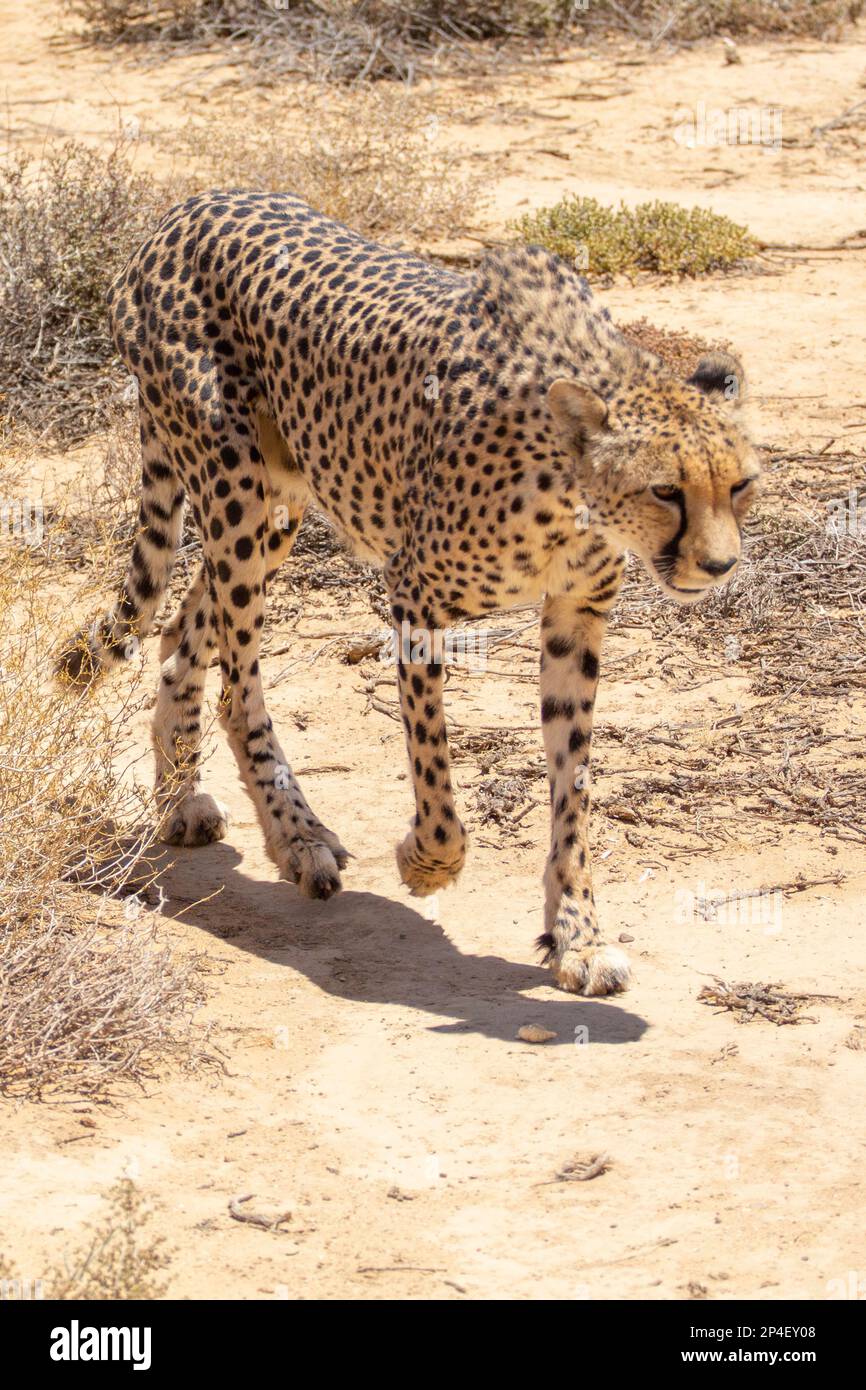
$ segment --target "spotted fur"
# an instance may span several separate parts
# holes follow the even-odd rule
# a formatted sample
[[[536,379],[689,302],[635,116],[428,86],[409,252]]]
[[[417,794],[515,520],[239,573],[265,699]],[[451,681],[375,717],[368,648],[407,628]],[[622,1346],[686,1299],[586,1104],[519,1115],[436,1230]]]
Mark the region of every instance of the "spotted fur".
[[[621,950],[604,943],[596,921],[587,835],[590,743],[602,637],[619,588],[628,548],[638,554],[666,594],[689,603],[729,575],[740,553],[739,522],[758,468],[736,415],[743,374],[733,358],[705,359],[689,383],[676,379],[657,358],[623,339],[572,268],[536,247],[489,254],[473,274],[457,274],[367,241],[289,196],[230,192],[201,195],[172,210],[128,265],[109,293],[114,342],[139,385],[142,474],[140,527],[121,595],[111,613],[69,643],[59,663],[68,680],[84,681],[120,661],[151,626],[171,575],[186,500],[203,541],[203,566],[162,637],[162,673],[153,728],[164,838],[194,845],[226,835],[226,812],[200,785],[198,767],[204,676],[216,646],[222,675],[221,717],[278,871],[314,898],[337,891],[347,852],[311,810],[292,774],[266,709],[258,657],[268,581],[288,554],[309,501],[323,509],[361,553],[383,564],[396,628],[429,631],[528,601],[541,600],[541,718],[551,781],[551,845],[545,875],[545,930],[539,942],[561,987],[581,994],[606,994],[625,987],[629,966]],[[464,863],[466,837],[453,800],[444,712],[442,665],[400,653],[397,678],[416,803],[414,822],[397,852],[400,874],[413,893],[428,894],[456,879]]]

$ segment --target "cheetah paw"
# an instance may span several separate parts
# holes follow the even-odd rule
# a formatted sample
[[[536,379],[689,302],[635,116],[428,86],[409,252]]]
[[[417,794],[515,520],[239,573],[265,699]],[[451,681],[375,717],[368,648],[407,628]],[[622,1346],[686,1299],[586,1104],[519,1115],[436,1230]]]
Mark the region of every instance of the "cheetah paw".
[[[342,888],[339,868],[344,866],[347,852],[340,847],[341,854],[339,858],[329,845],[321,841],[295,841],[288,848],[283,847],[274,856],[283,879],[296,884],[304,895],[313,899],[326,900]]]
[[[628,959],[624,952],[610,945],[577,949],[569,949],[560,957],[552,962],[553,973],[559,987],[568,992],[585,996],[602,996],[621,992],[627,988],[630,980],[630,968]]]
[[[448,853],[448,858],[437,856],[419,846],[415,831],[411,830],[402,843],[397,847],[396,854],[398,867],[401,878],[414,896],[427,896],[448,885],[456,879],[463,867],[465,856],[465,839],[455,847],[442,848],[442,856]]]
[[[229,818],[228,809],[208,793],[196,793],[189,796],[168,813],[161,831],[161,839],[168,844],[178,846],[199,846],[222,840],[227,833]]]

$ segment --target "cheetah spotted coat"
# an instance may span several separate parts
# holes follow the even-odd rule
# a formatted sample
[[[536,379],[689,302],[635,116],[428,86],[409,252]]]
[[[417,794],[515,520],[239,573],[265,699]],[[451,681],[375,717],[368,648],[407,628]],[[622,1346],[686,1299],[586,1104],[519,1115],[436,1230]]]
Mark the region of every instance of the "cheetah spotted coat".
[[[187,503],[203,541],[203,566],[162,636],[162,674],[153,730],[163,836],[171,843],[203,843],[226,834],[226,811],[200,785],[198,763],[205,674],[216,645],[222,676],[221,717],[279,873],[316,898],[338,890],[347,852],[310,808],[289,767],[266,708],[258,659],[268,581],[288,554],[309,501],[323,509],[361,553],[383,565],[398,632],[436,633],[458,620],[542,599],[541,718],[549,767],[552,817],[541,944],[562,987],[591,995],[624,988],[629,968],[622,951],[604,943],[597,926],[588,849],[589,754],[602,634],[622,578],[626,547],[635,549],[664,588],[686,603],[730,569],[739,551],[739,523],[732,497],[751,468],[749,447],[722,401],[722,380],[737,364],[709,360],[688,384],[675,380],[658,359],[628,343],[594,304],[585,280],[557,258],[533,248],[490,254],[473,275],[451,273],[401,251],[372,244],[290,196],[232,192],[201,195],[172,210],[110,290],[110,313],[117,349],[139,385],[142,479],[140,526],[121,597],[112,612],[71,643],[60,663],[69,680],[85,680],[122,659],[132,637],[146,636],[168,584]],[[415,795],[415,819],[397,854],[400,874],[413,893],[428,894],[452,881],[463,867],[466,837],[455,807],[443,710],[443,669],[436,659],[416,659],[400,645],[396,671]]]

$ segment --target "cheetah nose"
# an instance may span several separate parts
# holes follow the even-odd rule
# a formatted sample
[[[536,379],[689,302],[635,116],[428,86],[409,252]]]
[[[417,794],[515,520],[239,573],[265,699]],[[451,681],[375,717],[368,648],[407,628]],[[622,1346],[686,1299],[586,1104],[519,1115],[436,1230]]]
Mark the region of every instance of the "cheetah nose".
[[[715,578],[725,574],[732,569],[737,562],[737,557],[736,556],[723,560],[718,561],[707,559],[697,561],[698,567]]]

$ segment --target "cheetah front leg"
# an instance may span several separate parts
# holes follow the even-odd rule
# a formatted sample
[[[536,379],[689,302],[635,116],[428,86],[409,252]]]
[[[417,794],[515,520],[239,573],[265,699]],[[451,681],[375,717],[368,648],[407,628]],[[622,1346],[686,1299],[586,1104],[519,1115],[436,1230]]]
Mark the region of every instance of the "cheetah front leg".
[[[415,896],[427,896],[455,880],[465,863],[466,834],[455,810],[443,701],[444,670],[441,660],[427,659],[435,655],[434,629],[399,591],[394,591],[392,610],[395,631],[398,689],[415,796],[416,812],[411,830],[397,849],[397,860],[401,878]]]
[[[547,596],[542,609],[541,713],[551,792],[551,846],[545,873],[545,932],[539,939],[558,984],[570,992],[585,995],[606,995],[625,989],[629,978],[628,959],[622,951],[602,941],[596,919],[588,839],[590,743],[602,637],[606,626],[606,611],[590,607],[569,595]]]
[[[259,596],[244,597],[244,610],[236,623],[231,617],[231,596],[217,584],[217,626],[223,682],[219,714],[244,783],[254,805],[264,835],[266,848],[282,878],[297,884],[304,896],[326,900],[341,888],[340,870],[346,866],[348,855],[336,835],[322,823],[309,806],[282,749],[266,707],[258,661],[258,625],[264,606]],[[239,635],[249,633],[250,643],[245,649],[237,645]],[[248,628],[241,627],[242,620],[251,622]]]

